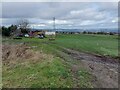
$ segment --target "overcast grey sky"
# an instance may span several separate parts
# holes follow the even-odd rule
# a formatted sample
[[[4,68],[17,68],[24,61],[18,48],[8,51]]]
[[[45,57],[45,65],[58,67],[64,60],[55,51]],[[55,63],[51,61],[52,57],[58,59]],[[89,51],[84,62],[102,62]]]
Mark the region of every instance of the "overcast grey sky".
[[[103,27],[110,28],[117,28],[118,18],[118,3],[116,2],[95,2],[97,3],[91,2],[33,2],[15,2],[5,2],[3,3],[2,4],[2,17],[0,17],[0,20],[2,20],[2,24],[4,25],[8,25],[15,24],[19,19],[26,18],[29,20],[31,27],[38,28],[52,28],[53,23],[52,18],[55,17],[56,17],[56,27],[59,28],[80,28],[99,28]]]

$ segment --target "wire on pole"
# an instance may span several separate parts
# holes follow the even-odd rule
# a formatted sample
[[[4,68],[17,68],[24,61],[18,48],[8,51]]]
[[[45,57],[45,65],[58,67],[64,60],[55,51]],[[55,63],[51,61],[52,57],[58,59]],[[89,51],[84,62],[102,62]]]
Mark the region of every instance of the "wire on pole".
[[[53,17],[53,28],[55,32],[55,17]]]

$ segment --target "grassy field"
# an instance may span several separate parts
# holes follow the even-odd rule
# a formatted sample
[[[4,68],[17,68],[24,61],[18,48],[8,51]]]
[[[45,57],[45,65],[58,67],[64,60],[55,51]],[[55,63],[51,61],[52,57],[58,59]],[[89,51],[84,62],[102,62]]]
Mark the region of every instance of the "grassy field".
[[[83,51],[87,51],[91,53],[95,53],[103,55],[118,56],[118,36],[102,35],[84,35],[80,34],[82,35],[62,35],[58,36],[57,40],[56,41],[57,45],[63,46],[64,47],[78,50]]]
[[[48,38],[42,39],[33,38],[31,39],[27,38],[23,38],[23,40],[11,40],[11,42],[21,43],[22,42],[30,43],[32,45],[36,45],[36,44],[41,46],[42,49],[46,49],[46,51],[49,51],[49,48],[62,47],[73,49],[86,52],[99,54],[102,55],[117,56],[118,56],[118,36],[116,35],[82,35],[84,34],[76,35],[65,35],[61,34],[63,35],[58,35],[56,36],[56,40],[54,41],[49,41]],[[4,40],[3,41],[4,43]],[[9,43],[9,40],[8,41]]]
[[[49,87],[53,88],[62,87],[85,87],[89,88],[94,87],[94,86],[91,81],[93,77],[91,75],[85,68],[83,68],[80,62],[71,58],[70,56],[63,52],[62,51],[61,47],[66,48],[74,49],[80,51],[86,52],[99,54],[102,55],[108,55],[114,57],[118,56],[118,40],[117,36],[103,35],[85,35],[79,34],[81,35],[57,35],[55,41],[49,41],[48,38],[43,39],[33,38],[23,38],[22,40],[4,39],[3,40],[3,45],[4,43],[11,44],[16,44],[25,43],[29,46],[34,47],[36,47],[32,49],[35,51],[41,51],[46,54],[48,55],[44,60],[36,61],[38,62],[33,63],[33,60],[29,61],[30,60],[25,60],[21,63],[16,61],[14,65],[4,64],[3,67],[3,87],[30,87],[34,88],[43,87]],[[77,66],[77,70],[75,71],[71,71],[74,69],[73,66]],[[49,56],[49,55],[52,55],[51,59]]]

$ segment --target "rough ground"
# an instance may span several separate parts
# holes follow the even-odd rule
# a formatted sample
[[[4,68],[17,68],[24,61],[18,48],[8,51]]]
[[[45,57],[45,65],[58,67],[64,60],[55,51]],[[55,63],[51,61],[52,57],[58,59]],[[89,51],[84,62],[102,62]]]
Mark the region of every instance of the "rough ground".
[[[100,88],[118,88],[118,60],[117,60],[113,58],[101,56],[91,54],[80,52],[74,50],[66,49],[64,47],[64,52],[68,54],[73,58],[81,61],[82,65],[83,66],[91,72],[91,73],[95,78],[95,80],[93,80],[94,85],[96,85],[93,87]],[[76,67],[77,69],[77,66]]]
[[[67,54],[71,57],[73,58],[81,61],[81,65],[89,71],[90,71],[91,74],[95,77],[93,81],[92,82],[94,83],[94,87],[99,88],[118,88],[118,63],[116,59],[108,57],[100,56],[87,53],[79,52],[74,50],[63,48],[63,52]],[[45,58],[45,54],[39,53],[41,52],[34,52],[30,49],[28,48],[31,48],[25,45],[3,45],[2,49],[3,54],[2,59],[3,57],[3,64],[5,61],[5,63],[10,61],[11,60],[20,60],[29,59],[36,60],[41,58],[41,60]],[[80,67],[74,66],[73,66],[73,71],[76,70],[78,70],[76,69]]]
[[[42,60],[46,58],[46,54],[42,53],[42,50],[41,52],[39,51],[40,52],[34,51],[30,48],[32,47],[28,47],[28,46],[23,44],[15,45],[11,45],[5,44],[7,45],[2,45],[2,58],[3,64],[8,64],[18,62],[25,60],[33,60],[33,62],[36,62],[38,60]],[[48,55],[47,56],[48,58]]]

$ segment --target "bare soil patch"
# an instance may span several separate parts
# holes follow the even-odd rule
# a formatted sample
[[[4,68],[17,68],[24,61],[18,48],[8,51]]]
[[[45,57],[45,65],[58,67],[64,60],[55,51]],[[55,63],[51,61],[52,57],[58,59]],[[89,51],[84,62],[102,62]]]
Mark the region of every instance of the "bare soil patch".
[[[32,50],[31,47],[28,46],[23,44],[15,45],[11,45],[5,44],[7,45],[3,45],[2,48],[2,59],[3,63],[10,63],[14,61],[14,62],[17,61],[23,61],[21,62],[28,60],[32,60],[34,62],[38,61],[39,59],[39,61],[42,60],[43,60],[49,57],[50,56],[43,53],[44,52],[36,51]]]
[[[82,67],[86,68],[93,76],[94,77],[92,81],[94,85],[94,87],[99,88],[118,88],[118,60],[114,58],[102,56],[95,55],[87,53],[77,51],[69,49],[63,48],[63,52],[67,53],[67,54],[73,58],[81,61],[81,63]],[[47,58],[52,57],[52,56],[47,55],[41,52],[34,51],[29,47],[23,44],[19,45],[3,45],[2,48],[2,59],[4,64],[8,64],[18,61],[22,61],[23,63],[23,60],[31,60],[36,62],[36,61],[38,62],[39,60],[43,60]],[[78,68],[80,68],[80,66],[74,66],[72,67],[72,71],[73,73],[77,72]],[[76,77],[77,79],[77,76]]]
[[[93,75],[94,79],[93,81],[92,81],[94,85],[94,87],[99,88],[118,88],[118,59],[113,58],[109,57],[102,56],[96,55],[91,54],[77,51],[69,49],[64,48],[64,52],[71,56],[73,58],[81,61],[82,68],[83,67],[85,68]],[[76,71],[76,68],[75,69]]]

